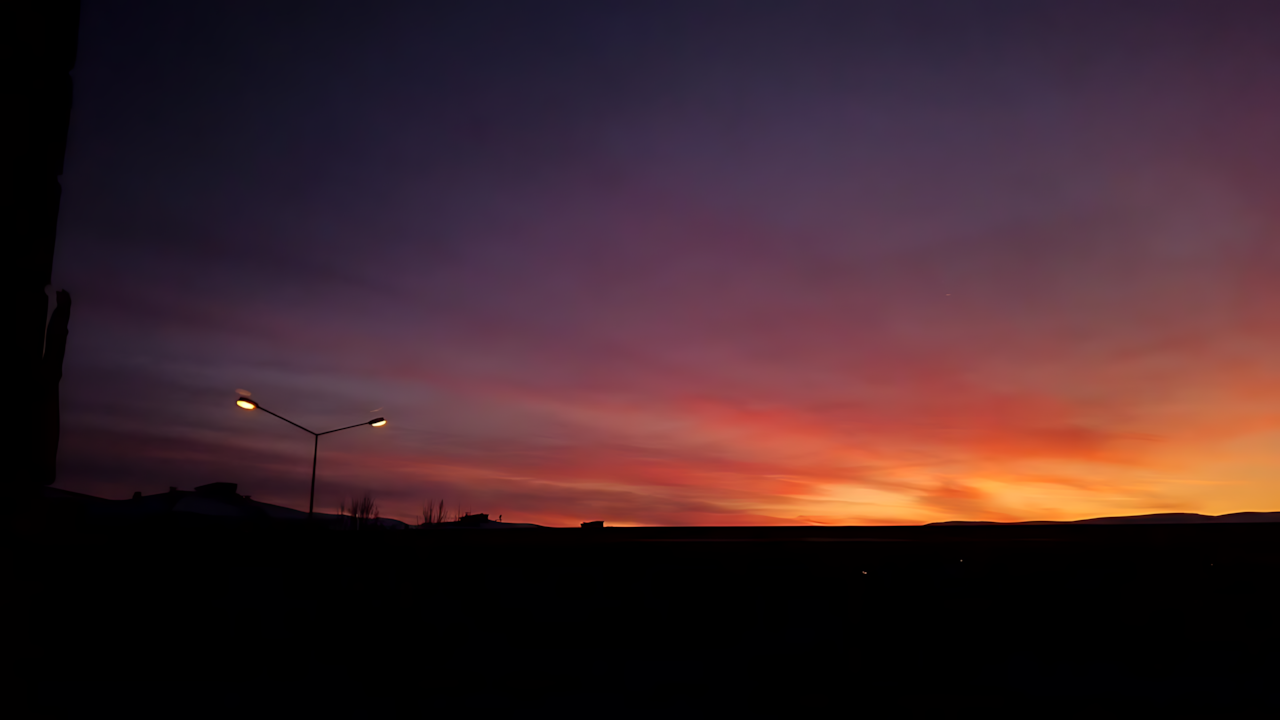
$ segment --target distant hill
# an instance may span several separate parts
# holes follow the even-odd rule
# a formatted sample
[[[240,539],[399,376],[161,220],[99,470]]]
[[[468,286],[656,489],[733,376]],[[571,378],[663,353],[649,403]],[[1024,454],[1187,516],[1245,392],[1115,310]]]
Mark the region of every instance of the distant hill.
[[[130,500],[111,500],[50,487],[42,488],[42,497],[65,506],[78,506],[82,511],[81,515],[86,518],[127,521],[164,516],[179,518],[194,516],[239,520],[304,521],[308,513],[287,507],[252,500],[250,496],[238,494],[236,483],[214,482],[187,491],[171,488],[169,492],[143,496],[139,491]],[[313,514],[318,523],[339,527],[344,526],[348,519],[336,514],[317,512]],[[390,529],[407,529],[409,524],[390,518],[378,518],[373,524]]]
[[[434,528],[447,529],[451,528],[472,529],[476,528],[489,529],[535,528],[547,527],[534,524],[526,523],[510,523],[494,521],[489,521],[478,523],[463,523],[454,521],[435,524],[427,526],[415,526],[429,529]]]
[[[945,525],[1052,525],[1075,524],[1177,524],[1280,522],[1280,512],[1241,512],[1215,516],[1192,513],[1164,513],[1130,516],[1104,517],[1070,521],[1034,521],[1012,522],[973,521],[950,521],[929,523],[930,526]]]
[[[524,528],[541,528],[545,526],[526,523],[507,523],[490,520],[487,513],[469,513],[453,521],[439,522],[414,526],[418,529],[424,529],[428,530],[457,528],[466,529],[501,529]]]
[[[464,517],[459,520],[415,526],[424,529],[447,529],[451,528],[472,529],[476,528],[487,529],[539,528],[546,527],[528,523],[513,523],[494,521],[490,520],[486,514],[478,514]]]

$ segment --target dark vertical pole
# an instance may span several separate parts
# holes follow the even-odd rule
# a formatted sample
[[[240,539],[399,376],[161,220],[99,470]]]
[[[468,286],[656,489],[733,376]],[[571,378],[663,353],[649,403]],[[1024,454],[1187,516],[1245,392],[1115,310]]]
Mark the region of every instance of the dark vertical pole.
[[[43,417],[42,438],[42,454],[38,482],[43,485],[53,485],[56,475],[56,463],[60,429],[59,389],[66,347],[69,315],[71,304],[70,293],[60,289],[57,293],[57,305],[48,324],[41,379],[43,385],[41,403]]]
[[[64,162],[71,112],[72,86],[71,71],[75,65],[80,13],[80,0],[44,0],[40,2],[9,2],[3,4],[4,27],[12,29],[5,48],[13,53],[3,67],[6,107],[5,158],[0,168],[3,178],[4,260],[0,267],[0,303],[7,313],[4,337],[14,339],[14,352],[19,362],[10,385],[12,404],[28,410],[47,407],[43,349],[49,307],[45,289],[51,283]],[[6,470],[0,481],[4,503],[20,493],[34,498],[53,478],[47,432],[51,423],[56,427],[57,417],[45,416],[42,422],[31,422],[26,411],[7,421],[5,436],[15,438],[6,449]]]
[[[319,435],[315,433],[314,437],[315,441],[313,455],[313,469],[312,473],[310,497],[308,516],[308,520],[312,519],[314,504],[314,494],[316,470],[316,459],[318,455],[318,439]]]

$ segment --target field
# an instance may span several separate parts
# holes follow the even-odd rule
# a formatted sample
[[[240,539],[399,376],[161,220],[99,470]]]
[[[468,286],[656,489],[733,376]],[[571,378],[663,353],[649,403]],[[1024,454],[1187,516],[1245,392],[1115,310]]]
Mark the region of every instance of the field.
[[[12,565],[21,576],[21,614],[47,628],[46,666],[85,682],[136,684],[145,681],[195,694],[212,682],[222,703],[268,689],[283,702],[367,694],[369,702],[419,688],[514,711],[583,705],[620,713],[700,698],[712,707],[776,700],[789,704],[894,697],[905,708],[923,703],[1206,702],[1216,707],[1271,702],[1280,564],[1280,524],[1247,525],[826,528],[642,528],[337,532],[294,527],[104,527],[12,538]]]

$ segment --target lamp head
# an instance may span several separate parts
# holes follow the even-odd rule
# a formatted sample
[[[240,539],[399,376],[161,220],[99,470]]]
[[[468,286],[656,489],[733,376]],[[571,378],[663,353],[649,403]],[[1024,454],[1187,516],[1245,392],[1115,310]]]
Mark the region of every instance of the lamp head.
[[[245,397],[241,397],[235,402],[238,406],[244,409],[251,410],[256,408],[257,404],[253,401]]]
[[[387,421],[383,418],[379,418],[372,420],[369,424],[374,427],[381,427],[386,425]]]

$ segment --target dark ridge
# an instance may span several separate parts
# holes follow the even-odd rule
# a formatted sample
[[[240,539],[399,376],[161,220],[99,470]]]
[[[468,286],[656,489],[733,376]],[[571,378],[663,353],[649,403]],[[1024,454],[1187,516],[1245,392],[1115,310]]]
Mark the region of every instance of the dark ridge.
[[[997,525],[1060,525],[1085,524],[1182,524],[1280,522],[1280,512],[1239,512],[1216,516],[1193,513],[1162,513],[1132,516],[1120,516],[1095,518],[1071,521],[1033,521],[1011,522],[977,521],[950,521],[930,523],[926,526]]]

